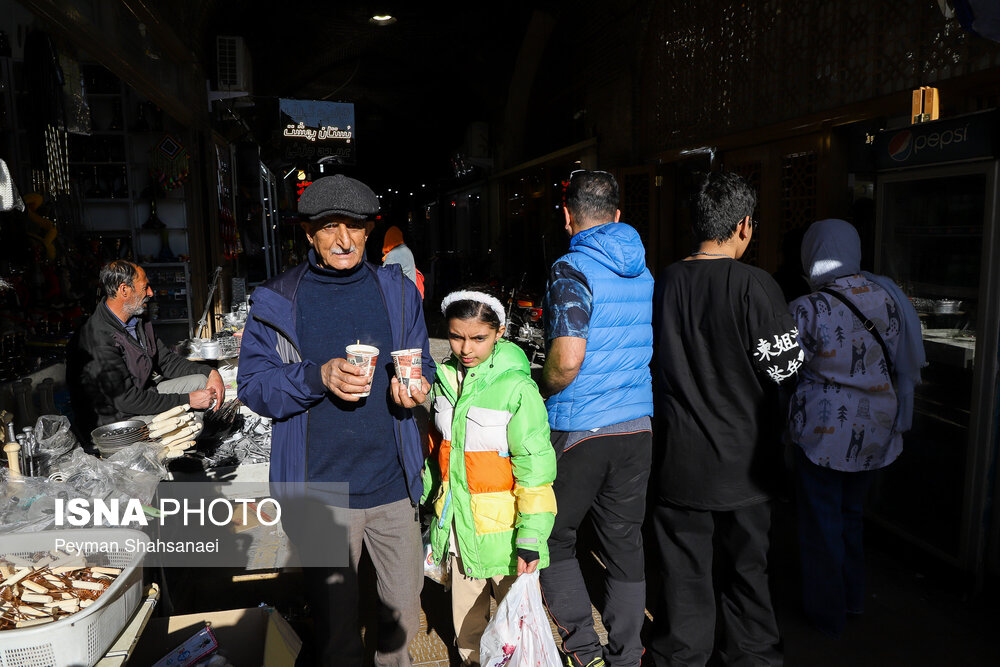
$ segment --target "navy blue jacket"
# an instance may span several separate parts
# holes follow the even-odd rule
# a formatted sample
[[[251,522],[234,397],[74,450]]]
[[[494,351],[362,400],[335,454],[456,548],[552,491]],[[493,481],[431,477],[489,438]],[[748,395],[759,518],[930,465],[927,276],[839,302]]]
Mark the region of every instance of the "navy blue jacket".
[[[307,424],[310,408],[324,398],[327,388],[314,386],[308,378],[315,375],[316,363],[302,360],[296,330],[296,299],[301,279],[308,267],[308,262],[303,262],[257,288],[252,294],[250,311],[242,339],[237,383],[239,399],[253,411],[273,419],[270,467],[270,482],[306,482],[308,469]],[[415,285],[404,278],[400,266],[378,267],[365,261],[365,270],[373,271],[387,313],[395,349],[422,348],[422,373],[433,384],[436,368],[430,356],[429,341],[422,310],[422,301]],[[421,474],[425,454],[411,409],[396,408],[393,413],[397,426],[395,434],[410,498],[418,503],[422,492]]]

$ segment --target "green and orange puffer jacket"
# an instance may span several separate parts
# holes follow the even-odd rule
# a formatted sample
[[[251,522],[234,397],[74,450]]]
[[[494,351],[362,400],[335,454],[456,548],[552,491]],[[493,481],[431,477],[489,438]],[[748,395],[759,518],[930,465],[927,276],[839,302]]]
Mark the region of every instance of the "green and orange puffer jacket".
[[[550,442],[546,408],[535,384],[530,378],[527,358],[516,345],[500,338],[488,360],[467,371],[460,392],[458,381],[459,361],[453,356],[439,366],[432,396],[430,449],[423,473],[424,483],[423,501],[433,500],[435,518],[430,531],[435,563],[448,556],[450,528],[454,519],[458,545],[466,576],[477,578],[517,574],[517,548],[539,552],[539,568],[549,565],[547,542],[557,509],[552,486],[556,473],[556,458]]]

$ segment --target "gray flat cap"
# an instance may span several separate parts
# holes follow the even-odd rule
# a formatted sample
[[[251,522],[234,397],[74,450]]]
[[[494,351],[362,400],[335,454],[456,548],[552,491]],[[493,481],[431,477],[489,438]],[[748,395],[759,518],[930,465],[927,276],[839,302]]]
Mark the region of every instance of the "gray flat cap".
[[[301,217],[308,220],[316,220],[335,215],[342,215],[358,219],[374,218],[379,212],[379,202],[374,192],[364,183],[341,174],[318,178],[302,192],[298,205],[298,211]]]

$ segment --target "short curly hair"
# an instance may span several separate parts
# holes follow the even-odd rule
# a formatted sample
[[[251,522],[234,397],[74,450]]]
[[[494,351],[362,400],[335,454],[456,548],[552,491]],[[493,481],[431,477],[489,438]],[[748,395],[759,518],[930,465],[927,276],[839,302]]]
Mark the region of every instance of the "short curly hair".
[[[733,236],[740,221],[753,214],[757,200],[756,194],[743,178],[733,172],[710,172],[704,176],[693,197],[694,212],[692,230],[696,243],[713,240],[721,244]]]

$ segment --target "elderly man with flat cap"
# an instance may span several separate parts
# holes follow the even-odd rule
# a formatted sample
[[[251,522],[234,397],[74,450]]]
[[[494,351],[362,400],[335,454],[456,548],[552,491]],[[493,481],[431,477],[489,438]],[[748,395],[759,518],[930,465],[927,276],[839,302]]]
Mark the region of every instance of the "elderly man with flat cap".
[[[375,665],[411,665],[407,647],[417,630],[423,574],[422,545],[416,508],[422,491],[423,450],[411,409],[425,400],[435,373],[418,290],[397,265],[378,267],[365,260],[365,244],[379,209],[378,199],[367,185],[342,175],[320,178],[303,191],[298,208],[310,244],[308,260],[255,289],[242,342],[238,381],[240,400],[257,413],[274,418],[269,479],[273,482],[343,482],[350,486],[342,503],[348,522],[350,566],[324,574],[325,589],[313,606],[319,610],[317,663],[360,666],[363,652],[358,624],[356,570],[364,544],[376,569],[382,611]],[[423,349],[423,386],[407,392],[394,377],[390,351],[412,348]],[[379,349],[376,369],[370,381],[346,360],[345,348],[356,341]]]

